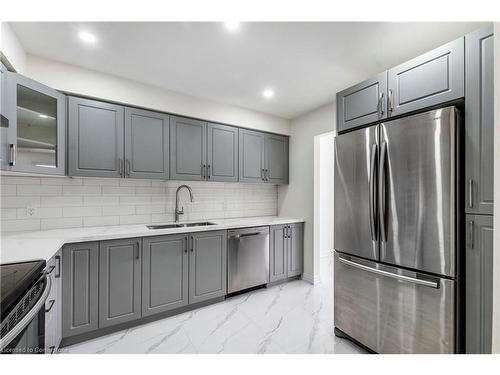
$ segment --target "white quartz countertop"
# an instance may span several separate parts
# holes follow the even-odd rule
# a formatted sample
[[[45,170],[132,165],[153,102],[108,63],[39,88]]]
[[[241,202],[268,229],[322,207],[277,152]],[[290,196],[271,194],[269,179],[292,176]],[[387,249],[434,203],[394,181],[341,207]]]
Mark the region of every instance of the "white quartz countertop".
[[[113,239],[141,237],[216,230],[286,224],[303,222],[303,219],[281,217],[275,216],[266,216],[264,217],[257,217],[222,219],[206,220],[216,225],[197,227],[186,227],[152,230],[147,228],[146,224],[95,227],[60,229],[41,231],[6,233],[1,235],[0,263],[6,263],[26,261],[37,259],[43,259],[47,261],[66,243],[72,243]]]

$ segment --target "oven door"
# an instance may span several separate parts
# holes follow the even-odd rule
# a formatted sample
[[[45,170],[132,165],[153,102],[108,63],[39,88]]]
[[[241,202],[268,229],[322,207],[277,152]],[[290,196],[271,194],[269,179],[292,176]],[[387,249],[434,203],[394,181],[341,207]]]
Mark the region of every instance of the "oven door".
[[[49,294],[51,286],[51,282],[50,278],[43,274],[21,299],[1,323],[0,349],[0,353],[5,354],[43,354],[45,351],[44,345],[45,337],[45,302]]]

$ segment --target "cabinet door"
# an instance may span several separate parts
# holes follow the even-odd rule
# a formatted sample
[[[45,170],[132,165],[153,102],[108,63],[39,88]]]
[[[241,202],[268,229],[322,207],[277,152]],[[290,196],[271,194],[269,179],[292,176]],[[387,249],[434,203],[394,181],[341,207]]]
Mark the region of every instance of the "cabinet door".
[[[99,327],[101,328],[137,319],[141,317],[141,244],[140,239],[118,239],[120,240],[101,241],[99,247]]]
[[[137,109],[129,108],[125,108],[125,173],[126,177],[139,178],[154,178],[166,180],[169,178],[169,116],[165,114]]]
[[[204,180],[206,175],[206,133],[207,123],[203,121],[179,117],[171,117],[170,134],[170,178],[178,180]]]
[[[387,80],[387,71],[340,92],[336,94],[337,102],[337,131],[343,131],[378,121],[387,117],[386,104]]]
[[[189,258],[189,302],[190,304],[199,302],[226,295],[227,267],[227,238],[226,231],[212,231],[210,232],[200,232],[191,234],[191,246]]]
[[[0,130],[0,169],[5,170],[9,170],[10,154],[10,149],[8,136],[9,136],[10,121],[7,112],[7,102],[8,104],[7,95],[7,70],[5,66],[0,63]]]
[[[466,266],[466,299],[465,303],[466,307],[466,338],[466,353],[491,353],[492,312],[493,262],[493,217],[484,215],[467,215],[467,223]]]
[[[239,182],[264,182],[265,154],[265,135],[264,133],[243,129],[239,129]]]
[[[2,154],[8,155],[8,170],[23,172],[65,175],[66,147],[66,116],[65,95],[49,87],[16,73],[6,72],[7,88],[6,87],[7,105],[6,110],[9,121],[8,136],[8,150]]]
[[[480,214],[493,214],[493,190],[494,138],[494,50],[493,24],[467,35],[465,39],[466,47],[466,77],[465,122],[466,144],[465,148],[466,166],[466,212]]]
[[[174,235],[143,238],[142,288],[142,315],[147,316],[181,307],[187,305],[188,301],[188,234],[182,234],[178,235]]]
[[[464,37],[458,39],[393,68],[388,71],[388,116],[394,116],[413,111],[436,105],[460,98],[464,96]]]
[[[266,182],[278,184],[284,184],[288,183],[288,158],[289,152],[288,137],[269,134],[266,137],[266,143],[265,152],[266,156],[265,161],[265,178]]]
[[[62,299],[61,280],[61,250],[59,250],[47,263],[46,271],[51,280],[51,289],[48,297],[45,303],[45,352],[51,354],[58,350],[62,337],[61,330],[61,321],[62,317],[61,312]]]
[[[287,277],[297,276],[303,274],[303,224],[298,223],[288,225],[287,234],[288,239],[287,244]]]
[[[124,117],[123,107],[117,105],[91,100],[74,97],[69,97],[68,107],[69,128],[69,165],[68,172],[70,176],[119,177],[123,176]]]
[[[278,281],[287,277],[287,243],[288,239],[285,237],[286,235],[285,225],[270,226],[270,282]]]
[[[63,337],[67,337],[87,332],[92,331],[98,328],[98,242],[90,242],[88,243],[71,244],[63,246],[62,261],[63,265],[62,300],[62,333]]]
[[[207,148],[208,152],[207,159],[207,180],[213,181],[238,182],[238,128],[224,125],[208,123],[208,143]]]

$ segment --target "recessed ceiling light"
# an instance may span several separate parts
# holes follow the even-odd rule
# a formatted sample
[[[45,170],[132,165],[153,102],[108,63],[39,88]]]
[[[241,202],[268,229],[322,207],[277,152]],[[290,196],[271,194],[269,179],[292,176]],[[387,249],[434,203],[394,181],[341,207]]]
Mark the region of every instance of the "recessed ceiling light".
[[[268,88],[268,89],[263,90],[262,95],[264,98],[269,99],[273,97],[274,97],[275,93],[273,89]]]
[[[97,38],[92,34],[84,31],[80,31],[78,35],[81,40],[89,44],[94,44],[97,42]]]
[[[238,29],[239,29],[240,23],[235,21],[227,21],[229,22],[224,22],[224,25],[226,29],[230,31],[234,31]]]

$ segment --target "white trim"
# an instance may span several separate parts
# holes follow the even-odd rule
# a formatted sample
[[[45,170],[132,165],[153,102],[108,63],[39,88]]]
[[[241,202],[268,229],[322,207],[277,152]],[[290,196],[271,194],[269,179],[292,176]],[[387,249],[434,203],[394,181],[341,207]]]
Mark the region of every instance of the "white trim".
[[[315,285],[313,284],[317,284],[320,282],[320,278],[318,274],[318,276],[313,276],[312,274],[308,274],[304,273],[303,275],[302,273],[302,280],[303,280],[309,283]]]

